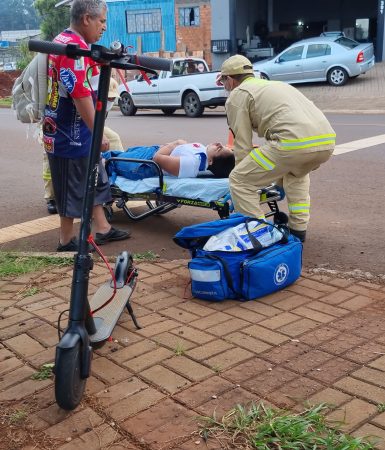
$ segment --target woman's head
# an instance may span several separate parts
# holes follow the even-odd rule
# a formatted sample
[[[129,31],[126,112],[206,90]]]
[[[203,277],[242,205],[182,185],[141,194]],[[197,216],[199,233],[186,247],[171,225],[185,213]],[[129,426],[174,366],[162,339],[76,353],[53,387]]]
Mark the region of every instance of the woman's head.
[[[227,178],[235,165],[235,160],[233,151],[219,143],[208,144],[206,151],[208,160],[208,169],[213,173],[216,178]]]

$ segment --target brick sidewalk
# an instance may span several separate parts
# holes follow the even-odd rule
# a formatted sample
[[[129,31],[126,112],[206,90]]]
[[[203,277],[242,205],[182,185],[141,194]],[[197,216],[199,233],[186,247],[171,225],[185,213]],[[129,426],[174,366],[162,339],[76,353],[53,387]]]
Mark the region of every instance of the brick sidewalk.
[[[2,412],[25,411],[24,427],[28,428],[28,445],[10,447],[4,432],[0,438],[0,448],[123,449],[132,450],[170,448],[185,450],[205,448],[220,449],[214,442],[207,446],[197,434],[191,435],[197,428],[196,415],[222,414],[236,404],[263,399],[267,404],[294,409],[301,408],[306,400],[312,403],[329,402],[337,407],[329,412],[330,418],[346,421],[344,429],[355,435],[374,435],[385,438],[385,412],[381,412],[385,402],[385,323],[383,319],[385,292],[384,286],[363,282],[304,273],[299,281],[287,289],[258,301],[211,303],[184,298],[188,277],[185,261],[139,263],[139,282],[131,302],[142,327],[138,332],[125,312],[113,334],[114,340],[95,352],[92,367],[93,376],[87,381],[87,393],[80,407],[70,414],[61,410],[55,405],[52,380],[37,381],[30,378],[43,363],[52,362],[57,338],[56,324],[59,312],[67,308],[71,282],[72,267],[0,281],[0,297],[2,316],[0,324],[0,399]],[[107,279],[105,268],[97,263],[92,273],[90,292]],[[33,287],[39,288],[35,295],[25,296]],[[385,448],[382,442],[378,448]]]

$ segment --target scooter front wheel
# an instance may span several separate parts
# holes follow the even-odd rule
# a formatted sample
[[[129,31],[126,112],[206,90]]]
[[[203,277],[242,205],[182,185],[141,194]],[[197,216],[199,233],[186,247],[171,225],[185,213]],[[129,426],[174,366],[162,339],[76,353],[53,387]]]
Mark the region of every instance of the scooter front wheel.
[[[60,353],[57,356],[55,366],[55,395],[58,406],[66,410],[73,410],[78,406],[83,396],[86,384],[86,378],[81,378],[81,342],[79,341],[74,347],[67,349],[61,349]]]

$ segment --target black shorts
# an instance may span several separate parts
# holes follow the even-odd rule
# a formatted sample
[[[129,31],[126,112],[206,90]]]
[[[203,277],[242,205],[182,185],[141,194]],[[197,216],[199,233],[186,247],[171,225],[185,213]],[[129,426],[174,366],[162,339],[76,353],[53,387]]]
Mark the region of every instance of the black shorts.
[[[63,158],[48,154],[52,180],[56,203],[60,216],[72,218],[81,218],[84,195],[87,181],[86,177],[88,165],[88,157],[76,158],[77,159]],[[98,167],[97,181],[95,191],[94,206],[110,202],[112,200],[109,181],[104,166],[100,160]]]

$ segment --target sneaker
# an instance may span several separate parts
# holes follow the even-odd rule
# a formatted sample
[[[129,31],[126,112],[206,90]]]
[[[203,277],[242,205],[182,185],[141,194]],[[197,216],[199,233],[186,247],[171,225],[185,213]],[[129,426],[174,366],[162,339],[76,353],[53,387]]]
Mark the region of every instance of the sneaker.
[[[130,237],[130,232],[117,229],[116,229],[112,227],[111,228],[107,233],[96,233],[95,238],[95,243],[98,245],[102,245],[108,242],[113,241],[117,241],[126,239]]]
[[[290,228],[290,233],[294,236],[298,238],[302,243],[305,242],[306,238],[306,230],[304,231],[295,230]]]
[[[78,252],[79,248],[78,241],[76,237],[73,237],[68,243],[64,245],[59,242],[57,249],[57,252]],[[94,252],[95,248],[91,245],[89,243],[88,247],[88,251],[90,252]]]
[[[56,201],[52,199],[47,201],[47,210],[49,214],[57,214],[57,212]]]

